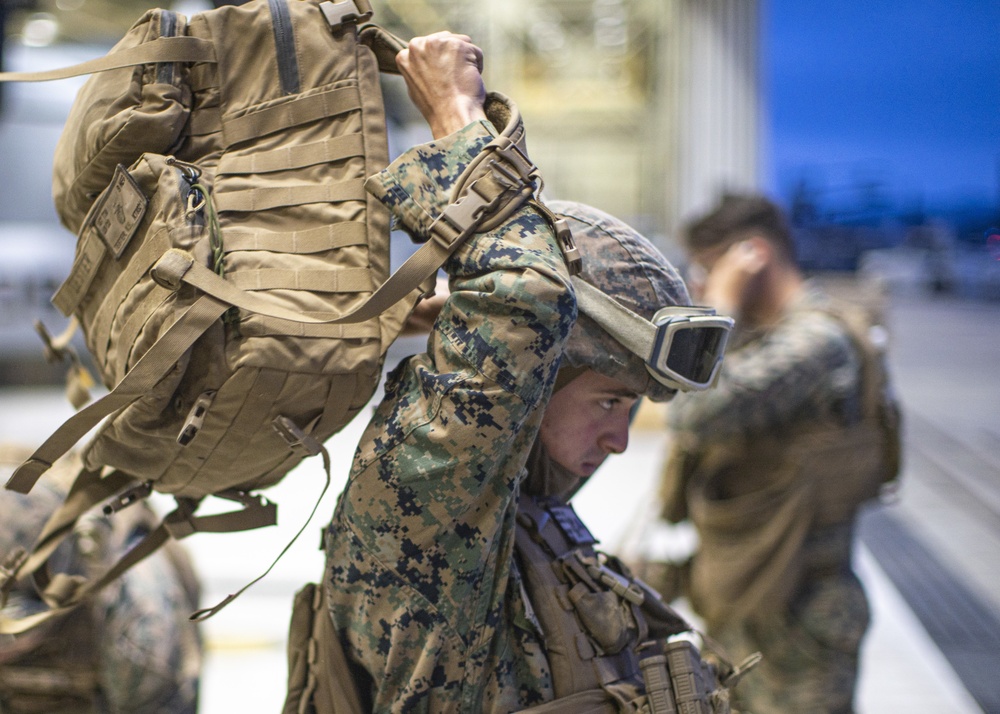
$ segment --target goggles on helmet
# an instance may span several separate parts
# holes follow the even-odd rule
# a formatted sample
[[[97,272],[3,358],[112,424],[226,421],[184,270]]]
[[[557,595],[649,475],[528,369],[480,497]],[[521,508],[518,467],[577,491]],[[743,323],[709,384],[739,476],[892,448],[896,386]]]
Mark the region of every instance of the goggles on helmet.
[[[665,386],[683,391],[698,391],[710,388],[717,380],[729,334],[734,324],[733,318],[716,315],[714,309],[705,307],[672,306],[661,308],[654,316],[652,321],[647,320],[580,278],[573,277],[579,309],[593,319],[620,343],[642,359],[653,378]]]

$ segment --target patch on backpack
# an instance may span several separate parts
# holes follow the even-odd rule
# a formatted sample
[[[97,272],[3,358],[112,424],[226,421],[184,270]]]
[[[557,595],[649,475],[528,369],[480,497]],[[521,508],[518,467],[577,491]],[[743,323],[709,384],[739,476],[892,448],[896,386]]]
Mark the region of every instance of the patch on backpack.
[[[94,226],[116,259],[120,258],[142,220],[146,211],[148,200],[134,180],[120,163],[116,168],[112,182],[101,196],[95,209]]]

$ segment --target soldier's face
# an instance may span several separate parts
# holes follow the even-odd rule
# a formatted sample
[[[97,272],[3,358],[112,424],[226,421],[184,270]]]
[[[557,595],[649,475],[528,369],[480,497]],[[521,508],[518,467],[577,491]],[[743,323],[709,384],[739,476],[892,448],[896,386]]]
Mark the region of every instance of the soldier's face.
[[[587,370],[554,394],[547,407],[541,424],[540,437],[549,455],[556,463],[578,477],[590,477],[610,454],[623,452],[627,448],[630,411],[638,399],[638,395],[618,381],[591,370]]]

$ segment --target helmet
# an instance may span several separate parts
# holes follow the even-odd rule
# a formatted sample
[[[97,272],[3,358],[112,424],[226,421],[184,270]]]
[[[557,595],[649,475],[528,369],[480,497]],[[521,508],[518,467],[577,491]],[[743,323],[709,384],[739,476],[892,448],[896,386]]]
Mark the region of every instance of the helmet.
[[[573,277],[580,317],[568,344],[557,388],[581,369],[590,368],[615,379],[637,393],[656,401],[665,401],[678,390],[704,390],[716,383],[733,319],[716,315],[712,308],[691,307],[686,288],[674,268],[646,239],[622,222],[594,208],[575,203],[556,202],[548,208],[566,228],[577,244],[583,265],[582,273]]]

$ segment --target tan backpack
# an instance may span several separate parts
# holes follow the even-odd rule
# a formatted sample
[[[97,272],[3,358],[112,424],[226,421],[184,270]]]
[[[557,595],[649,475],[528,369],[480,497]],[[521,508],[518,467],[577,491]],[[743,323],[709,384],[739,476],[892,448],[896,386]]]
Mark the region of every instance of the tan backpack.
[[[109,394],[85,407],[58,429],[12,476],[6,488],[27,493],[40,475],[102,420],[106,420],[84,450],[84,468],[64,507],[51,518],[31,555],[10,558],[7,581],[42,571],[48,556],[81,512],[112,498],[112,511],[154,490],[176,496],[178,509],[106,577],[85,585],[47,582],[47,600],[55,610],[71,607],[168,539],[198,531],[233,531],[275,523],[275,506],[250,491],[274,484],[307,455],[326,453],[321,444],[350,421],[372,396],[380,377],[385,352],[440,265],[472,233],[498,223],[532,196],[538,176],[522,149],[523,128],[515,107],[499,94],[488,94],[486,115],[501,132],[461,177],[447,209],[430,230],[431,239],[389,277],[389,212],[365,190],[365,180],[389,162],[378,70],[393,71],[401,41],[373,25],[358,24],[372,16],[368,0],[254,0],[242,6],[226,6],[187,18],[167,10],[148,11],[106,57],[62,71],[0,75],[5,81],[46,80],[95,72],[78,94],[56,152],[53,193],[62,222],[79,236],[75,264],[52,300],[62,312],[78,321]],[[207,495],[220,495],[243,505],[231,513],[197,517],[198,502]],[[49,352],[66,354],[66,337],[49,341]]]

